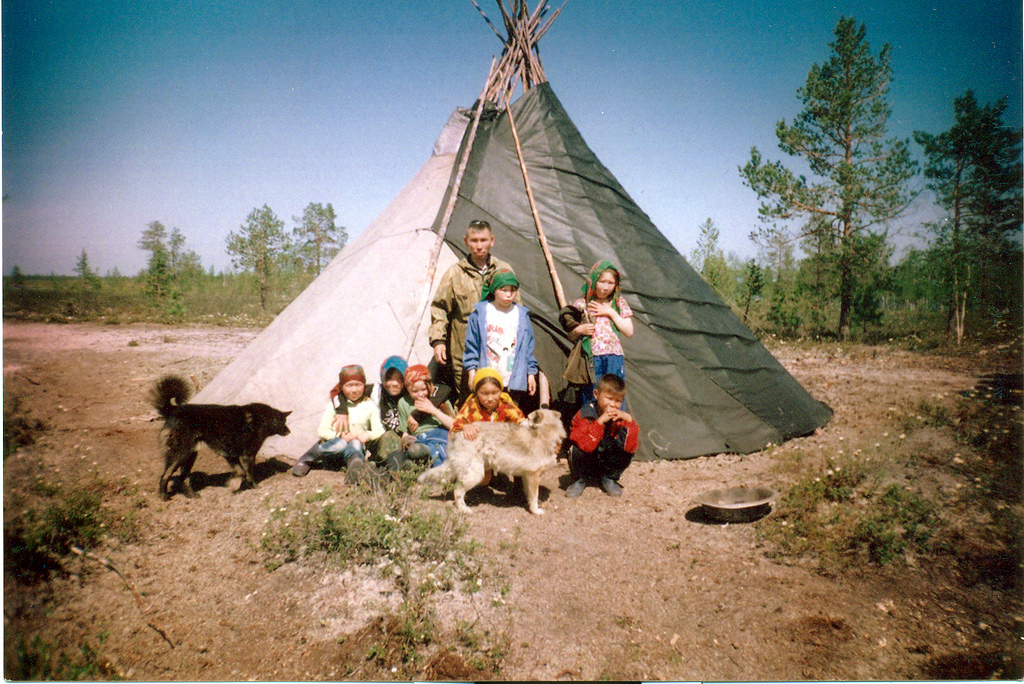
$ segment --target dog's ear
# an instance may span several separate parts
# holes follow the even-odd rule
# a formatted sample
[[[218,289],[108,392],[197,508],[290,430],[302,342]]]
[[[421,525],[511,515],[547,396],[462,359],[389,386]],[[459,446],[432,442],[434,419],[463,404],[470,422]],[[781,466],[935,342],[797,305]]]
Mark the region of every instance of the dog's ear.
[[[538,426],[542,423],[544,418],[543,413],[539,410],[532,412],[528,417],[530,425],[534,427]]]

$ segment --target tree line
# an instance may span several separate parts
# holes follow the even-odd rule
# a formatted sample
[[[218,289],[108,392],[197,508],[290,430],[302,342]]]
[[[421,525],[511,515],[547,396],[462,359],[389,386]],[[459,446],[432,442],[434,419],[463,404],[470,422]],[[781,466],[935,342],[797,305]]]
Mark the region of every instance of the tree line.
[[[226,251],[232,258],[232,265],[241,272],[252,276],[252,281],[262,312],[268,312],[270,294],[275,284],[299,282],[304,285],[320,274],[322,269],[347,242],[347,231],[336,224],[336,214],[332,205],[310,202],[301,216],[292,217],[296,225],[289,234],[284,223],[267,204],[251,211],[237,231],[231,231],[226,238]],[[169,233],[159,221],[152,221],[143,232],[138,247],[150,253],[144,275],[147,285],[147,292],[157,300],[177,299],[183,290],[196,283],[203,272],[195,252],[184,249],[184,240],[176,227]]]
[[[846,17],[837,22],[827,61],[811,66],[805,83],[796,91],[803,108],[793,121],[775,124],[779,150],[792,159],[790,165],[766,159],[756,147],[738,173],[760,200],[759,223],[749,235],[758,248],[758,257],[744,262],[721,253],[718,228],[710,217],[698,229],[697,248],[690,254],[690,263],[736,310],[752,328],[772,334],[848,337],[882,330],[885,317],[913,312],[960,344],[972,318],[977,329],[995,320],[1010,321],[1020,329],[1023,274],[1021,240],[1022,200],[1021,130],[1005,126],[1006,98],[982,105],[970,89],[953,101],[954,125],[939,134],[916,130],[912,136],[923,154],[923,190],[912,182],[922,176],[910,139],[889,138],[890,45],[874,54],[866,38],[866,26]],[[252,210],[238,229],[227,236],[225,250],[266,313],[274,292],[297,295],[348,241],[331,204],[310,203],[289,231],[267,204]],[[138,246],[149,253],[146,270],[139,275],[149,298],[170,313],[181,312],[183,295],[211,279],[177,227],[169,231],[157,220],[143,230]],[[925,191],[930,193],[938,218],[921,226],[917,235],[925,246],[911,249],[894,265],[891,227]],[[101,286],[83,250],[75,270],[80,294],[94,291]]]
[[[919,193],[910,183],[920,172],[908,139],[888,138],[887,123],[892,111],[887,98],[892,75],[889,44],[874,55],[867,41],[865,25],[845,16],[836,24],[829,60],[811,67],[805,84],[796,92],[804,107],[791,124],[780,120],[775,127],[779,149],[811,172],[808,176],[778,161],[767,162],[755,146],[749,161],[738,169],[746,185],[758,195],[760,224],[751,237],[775,264],[776,279],[788,269],[788,246],[797,240],[807,255],[793,275],[799,278],[793,285],[811,295],[810,306],[789,309],[781,301],[793,288],[775,287],[775,317],[819,316],[824,309],[812,304],[838,303],[834,333],[846,340],[856,322],[871,324],[881,317],[879,295],[899,278],[927,279],[946,310],[947,327],[960,343],[967,314],[988,307],[1020,318],[1020,285],[1022,197],[1021,130],[1006,127],[1002,120],[1007,99],[980,106],[971,90],[954,100],[954,126],[939,135],[915,130],[914,139],[924,150],[924,178],[942,217],[922,227],[929,246],[911,253],[896,270],[888,267],[893,250],[886,227],[905,214]],[[760,276],[751,268],[748,296]]]

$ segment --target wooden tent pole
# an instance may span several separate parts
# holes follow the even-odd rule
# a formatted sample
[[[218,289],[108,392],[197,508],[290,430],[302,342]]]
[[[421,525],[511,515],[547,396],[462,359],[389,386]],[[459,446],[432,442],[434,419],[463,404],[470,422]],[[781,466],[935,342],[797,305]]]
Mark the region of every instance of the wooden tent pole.
[[[536,205],[531,186],[516,127],[509,103],[506,101],[506,108],[517,153],[526,188],[527,195],[541,246],[553,284],[556,299],[559,309],[564,308],[567,303],[561,283],[555,268],[554,260],[549,248]]]
[[[478,128],[486,95],[493,77],[497,59],[493,58],[488,74],[487,81],[475,105],[473,120],[467,136],[466,145],[458,166],[451,193],[442,218],[437,237],[433,246],[427,274],[425,292],[422,303],[418,309],[419,314],[416,318],[412,334],[408,342],[408,351],[405,358],[410,360],[422,319],[430,302],[431,288],[435,274],[440,252],[442,247],[458,195]]]

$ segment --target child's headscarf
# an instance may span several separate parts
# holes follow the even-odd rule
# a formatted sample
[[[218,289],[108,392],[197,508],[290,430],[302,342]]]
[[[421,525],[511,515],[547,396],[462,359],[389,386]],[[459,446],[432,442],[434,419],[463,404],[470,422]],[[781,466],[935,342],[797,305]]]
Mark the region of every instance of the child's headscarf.
[[[383,363],[380,369],[380,378],[382,384],[386,379],[387,373],[392,369],[397,369],[403,378],[408,367],[407,363],[401,356],[394,355],[387,358]]]
[[[343,385],[349,381],[356,380],[366,384],[366,379],[362,366],[355,364],[343,367],[339,374],[339,384]]]
[[[509,285],[519,288],[520,284],[514,272],[508,269],[502,269],[495,272],[483,285],[482,290],[481,301],[489,300],[498,289]]]
[[[584,294],[585,306],[596,296],[596,285],[602,274],[606,271],[610,270],[614,272],[616,277],[616,284],[610,296],[611,305],[616,312],[621,314],[618,302],[621,292],[621,274],[617,267],[607,260],[601,260],[592,267],[581,290]],[[583,338],[582,347],[589,358],[592,354],[591,349],[591,338],[588,336]],[[617,326],[612,321],[612,329],[618,332]]]
[[[342,388],[345,383],[354,380],[358,380],[364,384],[364,394],[363,398],[366,398],[369,387],[365,387],[366,383],[365,374],[361,365],[355,364],[351,364],[343,367],[339,373],[339,382],[330,392],[330,396],[332,400],[338,399],[342,406],[344,405],[344,399],[339,399],[342,395]]]
[[[611,302],[616,311],[619,311],[618,303],[618,299],[621,293],[621,273],[617,267],[607,260],[603,260],[596,263],[589,272],[586,281],[581,289],[585,298],[588,302],[596,296],[596,285],[601,275],[608,270],[614,271],[616,278],[616,285],[611,295]]]
[[[407,389],[411,389],[412,385],[420,381],[425,381],[429,393],[433,388],[430,371],[426,365],[418,364],[417,365],[409,366],[405,373],[405,381]]]

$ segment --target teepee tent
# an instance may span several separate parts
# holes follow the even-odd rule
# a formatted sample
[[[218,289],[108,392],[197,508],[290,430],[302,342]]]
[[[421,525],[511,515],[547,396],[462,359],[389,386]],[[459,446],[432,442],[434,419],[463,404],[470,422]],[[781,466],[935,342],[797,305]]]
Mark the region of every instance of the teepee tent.
[[[812,431],[828,422],[832,410],[816,400],[777,362],[706,282],[686,262],[590,150],[545,79],[535,44],[558,14],[545,21],[546,0],[529,13],[525,0],[497,0],[505,25],[504,52],[492,67],[486,86],[472,111],[459,109],[449,118],[427,163],[377,219],[198,396],[196,401],[227,403],[261,401],[295,411],[289,421],[292,436],[268,441],[264,450],[297,457],[313,439],[327,393],[344,363],[362,363],[371,377],[386,357],[397,352],[418,363],[428,360],[429,299],[441,274],[464,254],[461,238],[470,220],[487,219],[496,235],[495,255],[511,264],[520,281],[522,302],[530,309],[537,337],[536,357],[555,394],[562,388],[561,373],[570,345],[557,322],[558,309],[576,297],[592,264],[607,258],[621,269],[623,294],[634,313],[634,337],[624,341],[628,408],[643,428],[639,457],[677,459],[724,452],[748,453]],[[511,101],[518,85],[523,95]]]

